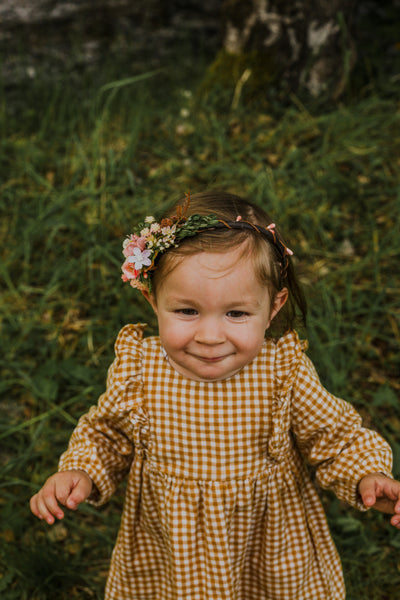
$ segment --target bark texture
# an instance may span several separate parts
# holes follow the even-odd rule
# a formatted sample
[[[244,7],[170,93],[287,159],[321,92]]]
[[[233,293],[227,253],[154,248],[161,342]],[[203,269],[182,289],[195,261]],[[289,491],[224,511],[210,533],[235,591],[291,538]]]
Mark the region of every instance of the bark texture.
[[[224,40],[224,47],[227,53],[238,55],[255,51],[265,56],[267,64],[272,65],[274,77],[286,81],[290,89],[306,88],[311,95],[316,97],[327,93],[334,97],[340,96],[355,60],[355,49],[350,36],[352,18],[355,5],[355,0],[224,0],[223,17],[225,25]]]

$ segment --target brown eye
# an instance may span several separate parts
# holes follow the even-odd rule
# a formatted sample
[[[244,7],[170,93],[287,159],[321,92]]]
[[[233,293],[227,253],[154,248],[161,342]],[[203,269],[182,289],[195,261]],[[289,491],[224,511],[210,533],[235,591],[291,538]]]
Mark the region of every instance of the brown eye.
[[[239,319],[248,316],[248,313],[247,313],[243,311],[235,310],[231,310],[233,311],[229,311],[227,314],[230,318]]]
[[[189,316],[193,316],[197,314],[197,311],[194,309],[186,308],[188,309],[178,309],[175,311],[177,314],[181,314]]]

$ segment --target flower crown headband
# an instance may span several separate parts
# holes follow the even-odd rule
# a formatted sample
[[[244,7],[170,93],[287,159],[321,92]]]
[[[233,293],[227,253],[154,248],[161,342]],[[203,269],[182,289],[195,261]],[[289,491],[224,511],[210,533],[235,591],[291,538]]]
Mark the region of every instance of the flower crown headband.
[[[294,254],[283,242],[276,230],[276,226],[273,222],[266,228],[242,220],[240,216],[233,222],[227,222],[212,214],[205,216],[196,214],[186,217],[185,213],[189,205],[191,195],[187,194],[187,199],[184,205],[179,207],[175,216],[162,219],[159,224],[153,216],[147,216],[143,222],[137,226],[134,233],[127,236],[123,243],[123,252],[125,260],[122,266],[122,278],[124,282],[129,281],[131,286],[145,292],[151,293],[151,279],[148,273],[155,269],[155,262],[158,255],[173,247],[178,247],[184,238],[192,237],[205,230],[224,228],[255,231],[267,238],[276,249],[280,257],[282,279],[286,277],[289,263],[289,257]]]

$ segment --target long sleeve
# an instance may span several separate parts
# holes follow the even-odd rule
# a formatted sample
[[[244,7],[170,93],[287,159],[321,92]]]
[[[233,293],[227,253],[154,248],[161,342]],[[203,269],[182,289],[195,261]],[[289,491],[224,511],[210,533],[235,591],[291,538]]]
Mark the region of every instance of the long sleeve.
[[[108,500],[120,482],[128,472],[134,457],[135,429],[142,418],[141,409],[142,394],[140,348],[143,326],[128,325],[122,329],[118,336],[115,346],[115,358],[108,372],[106,392],[99,398],[98,404],[81,417],[71,437],[67,451],[60,457],[59,470],[81,469],[88,473],[95,485],[95,491],[88,500],[97,505],[102,504]]]
[[[301,352],[292,390],[292,430],[298,447],[301,452],[316,469],[316,476],[321,486],[333,490],[338,497],[361,510],[365,509],[357,493],[357,486],[362,477],[368,474],[378,472],[391,476],[392,460],[392,452],[385,440],[376,432],[363,427],[361,417],[349,403],[330,394],[321,384],[311,361]]]

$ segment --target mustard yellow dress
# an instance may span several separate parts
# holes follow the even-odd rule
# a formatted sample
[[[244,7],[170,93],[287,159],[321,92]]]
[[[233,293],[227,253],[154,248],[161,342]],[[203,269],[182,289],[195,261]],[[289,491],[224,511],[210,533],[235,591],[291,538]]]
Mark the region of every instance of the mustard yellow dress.
[[[338,497],[361,509],[356,489],[358,481],[366,474],[373,472],[391,473],[391,450],[375,432],[362,428],[360,416],[348,403],[329,394],[322,386],[295,332],[290,332],[277,341],[267,338],[258,356],[241,371],[227,380],[211,383],[186,379],[170,366],[158,337],[143,338],[143,325],[128,325],[121,330],[116,343],[116,357],[109,371],[106,391],[77,425],[67,451],[61,456],[59,470],[85,469],[96,485],[90,500],[94,505],[106,502],[122,479],[128,475],[126,497],[119,534],[113,553],[105,598],[110,600],[339,600],[345,597],[340,561],[329,532],[322,507],[305,465],[305,461],[314,466],[317,479],[323,487],[332,489]]]

